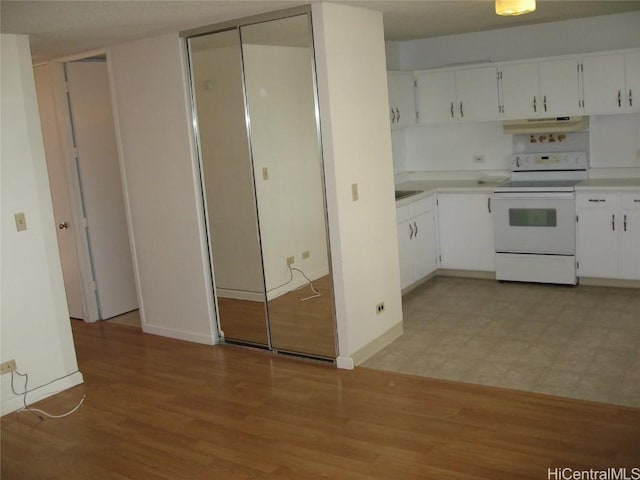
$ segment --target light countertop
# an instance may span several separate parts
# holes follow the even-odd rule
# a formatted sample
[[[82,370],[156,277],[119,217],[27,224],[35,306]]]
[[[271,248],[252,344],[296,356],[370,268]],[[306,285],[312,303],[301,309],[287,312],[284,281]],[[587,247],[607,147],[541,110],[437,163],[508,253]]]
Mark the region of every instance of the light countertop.
[[[635,190],[640,189],[640,177],[636,177],[632,178],[613,178],[591,179],[582,182],[576,185],[576,190],[581,191],[609,189],[622,190]]]
[[[462,179],[460,180],[440,180],[422,181],[418,180],[408,181],[400,183],[395,186],[395,190],[415,190],[421,192],[414,195],[397,200],[395,205],[398,207],[404,206],[437,192],[462,193],[492,193],[494,188],[504,181],[483,181]],[[608,189],[617,190],[635,190],[640,189],[640,177],[635,177],[631,178],[613,178],[591,179],[581,182],[575,186],[577,191],[587,191]]]
[[[417,190],[422,192],[396,201],[396,206],[400,207],[408,204],[437,192],[462,193],[491,193],[496,186],[500,184],[504,180],[496,181],[487,181],[482,183],[477,180],[437,180],[433,181],[408,181],[396,185],[395,190]]]

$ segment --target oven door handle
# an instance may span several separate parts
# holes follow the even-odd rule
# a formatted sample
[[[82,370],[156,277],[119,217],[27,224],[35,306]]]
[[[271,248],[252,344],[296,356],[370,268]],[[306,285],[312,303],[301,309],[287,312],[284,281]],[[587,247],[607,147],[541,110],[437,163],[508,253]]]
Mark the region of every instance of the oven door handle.
[[[495,201],[502,200],[529,200],[527,199],[536,200],[574,200],[574,192],[494,192],[493,197]]]

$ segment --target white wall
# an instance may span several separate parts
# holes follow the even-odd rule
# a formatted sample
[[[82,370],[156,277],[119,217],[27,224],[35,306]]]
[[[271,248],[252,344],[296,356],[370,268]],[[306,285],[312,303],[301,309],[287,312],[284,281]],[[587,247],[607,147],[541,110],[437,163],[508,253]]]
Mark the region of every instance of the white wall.
[[[0,319],[1,341],[1,362],[16,359],[18,371],[29,374],[29,388],[40,386],[58,378],[66,377],[29,395],[29,401],[35,401],[81,383],[82,377],[78,370],[57,247],[56,232],[45,159],[28,37],[2,34],[0,38],[1,48],[1,207],[2,211],[1,244],[1,302]],[[2,415],[21,407],[21,398],[13,395],[10,388],[11,375],[3,375],[1,379]],[[25,212],[27,231],[17,232],[13,215],[18,212]],[[23,385],[22,381],[17,381],[18,389]]]
[[[381,13],[340,5],[324,3],[312,5],[323,145],[327,186],[327,197],[338,328],[339,352],[338,365],[348,367],[352,361],[357,363],[376,350],[374,346],[383,344],[401,331],[402,318],[397,237],[395,225],[395,210],[390,125],[388,114],[387,83],[382,18]],[[353,203],[351,186],[354,182],[358,184],[359,200]],[[376,305],[385,301],[386,312],[376,316]]]
[[[629,12],[604,16],[578,19],[464,34],[438,37],[401,42],[398,65],[400,70],[415,70],[435,68],[453,64],[489,61],[496,62],[550,56],[629,48],[640,46],[640,12]]]
[[[209,344],[215,341],[212,301],[206,242],[202,220],[202,202],[191,131],[184,56],[181,39],[175,33],[111,47],[107,52],[112,78],[113,99],[120,146],[125,195],[130,214],[134,262],[141,299],[141,313],[145,332]]]
[[[311,52],[309,48],[244,44],[243,49],[247,93],[251,124],[251,143],[254,164],[266,287],[269,301],[305,283],[301,275],[295,273],[292,283],[287,284],[291,276],[286,263],[287,257],[294,256],[296,261],[292,266],[301,270],[312,280],[329,274],[321,164],[316,125]],[[263,168],[268,168],[269,178],[265,181],[262,174]],[[303,251],[310,251],[310,258],[302,260]]]

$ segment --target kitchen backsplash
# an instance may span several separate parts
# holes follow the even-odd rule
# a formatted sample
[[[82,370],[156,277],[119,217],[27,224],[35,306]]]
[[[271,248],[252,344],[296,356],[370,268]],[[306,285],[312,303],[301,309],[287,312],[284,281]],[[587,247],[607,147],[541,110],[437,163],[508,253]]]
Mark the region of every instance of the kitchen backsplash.
[[[507,135],[503,133],[502,122],[490,122],[462,124],[418,125],[393,132],[394,171],[397,177],[408,172],[414,172],[421,177],[448,174],[454,178],[472,178],[493,172],[509,171],[511,155],[520,148],[531,152],[572,151],[589,151],[591,177],[611,176],[615,177],[640,176],[640,114],[590,116],[589,132],[567,132],[561,142],[556,134],[552,143],[548,137],[540,141],[540,134],[536,134],[538,141],[532,144],[528,135]]]

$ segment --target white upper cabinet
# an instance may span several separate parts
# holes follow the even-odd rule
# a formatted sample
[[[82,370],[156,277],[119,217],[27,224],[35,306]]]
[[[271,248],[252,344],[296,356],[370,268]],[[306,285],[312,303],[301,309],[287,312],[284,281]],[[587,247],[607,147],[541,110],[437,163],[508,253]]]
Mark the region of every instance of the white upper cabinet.
[[[414,84],[415,80],[412,72],[389,71],[388,76],[389,106],[390,112],[390,119],[392,128],[401,127],[411,125],[416,123],[416,114]]]
[[[525,63],[503,64],[501,72],[502,84],[503,118],[512,119],[559,116],[581,114],[578,60],[574,58],[563,58]]]
[[[498,81],[496,67],[480,67],[455,70],[440,70],[416,72],[416,95],[419,123],[443,123],[461,121],[499,120]]]
[[[583,58],[582,65],[585,113],[589,114],[612,113],[619,113],[640,111],[640,51],[634,52],[591,55]]]

